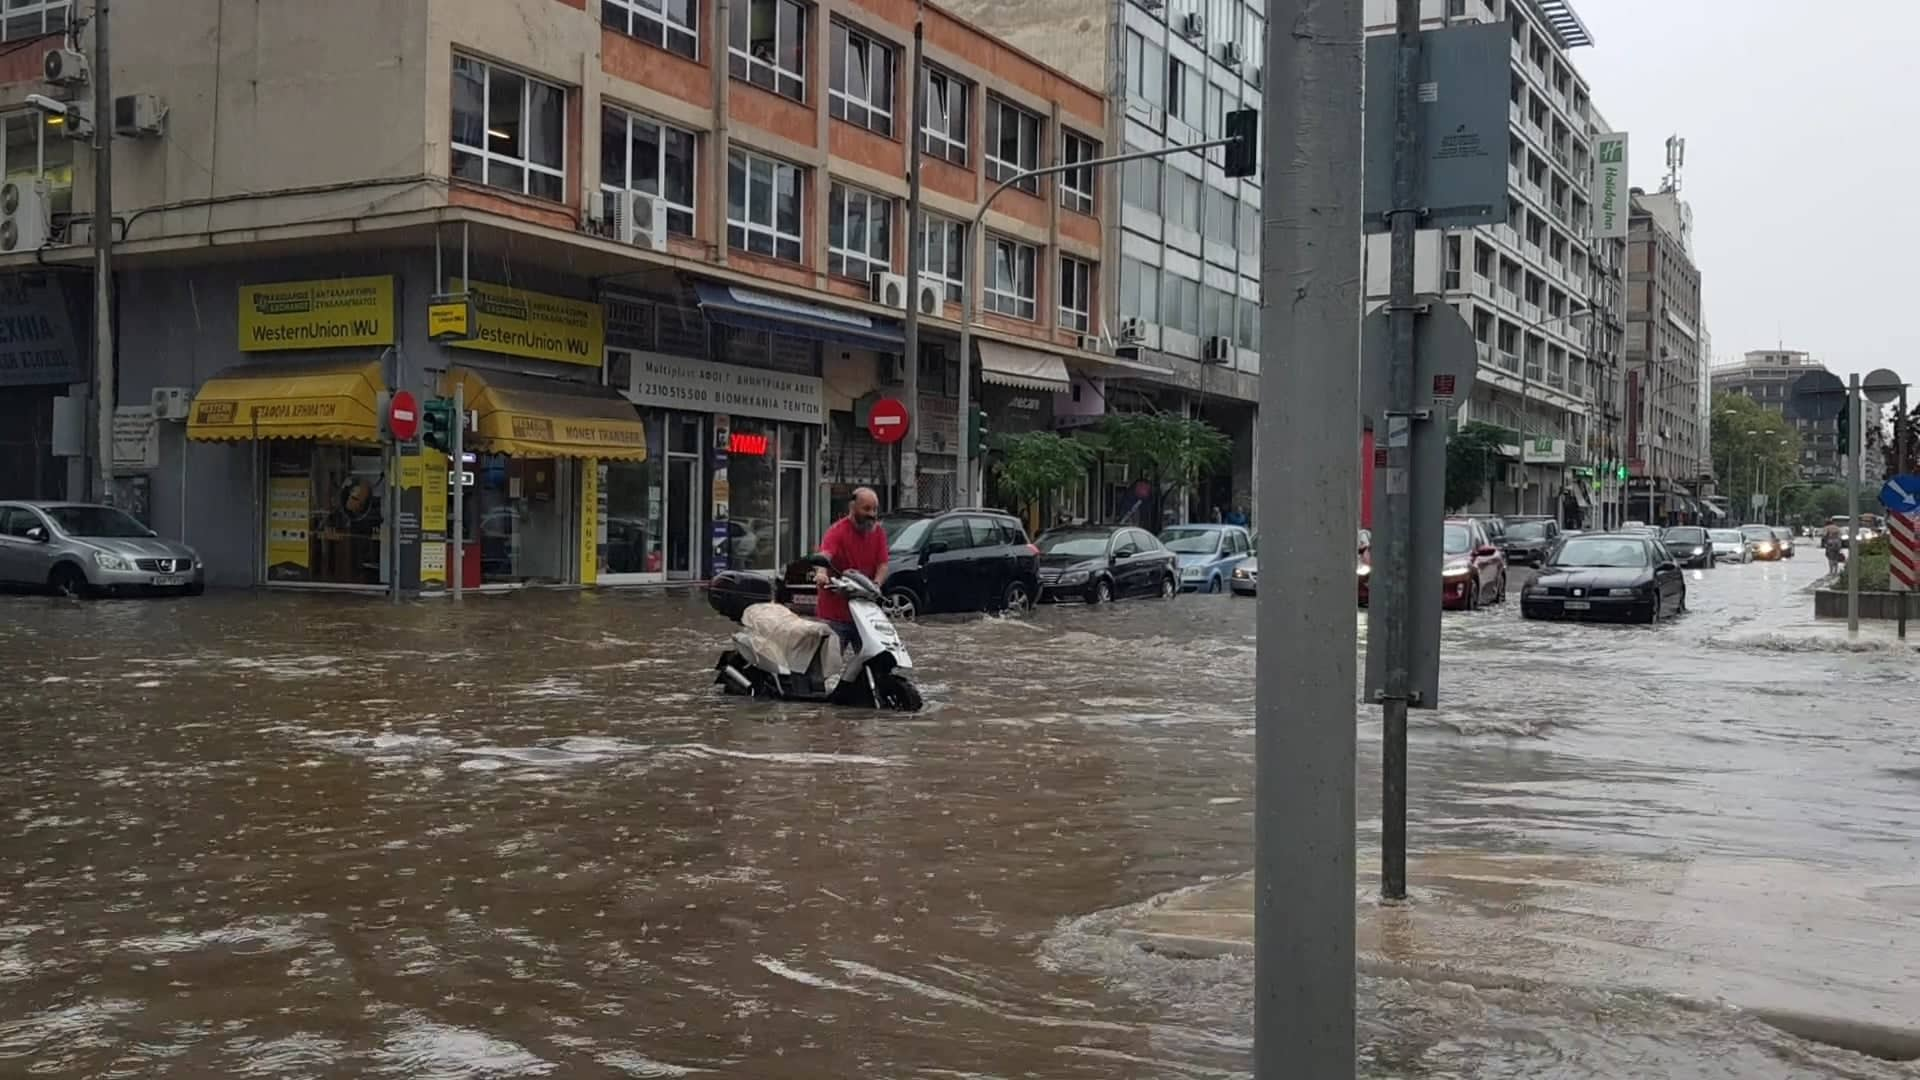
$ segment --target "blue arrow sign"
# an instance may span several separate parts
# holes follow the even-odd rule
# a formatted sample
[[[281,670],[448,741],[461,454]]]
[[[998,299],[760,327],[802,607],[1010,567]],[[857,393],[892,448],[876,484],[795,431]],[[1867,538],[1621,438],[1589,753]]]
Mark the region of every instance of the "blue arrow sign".
[[[1912,514],[1920,511],[1920,475],[1904,474],[1887,481],[1880,492],[1880,501],[1883,506],[1892,512]]]

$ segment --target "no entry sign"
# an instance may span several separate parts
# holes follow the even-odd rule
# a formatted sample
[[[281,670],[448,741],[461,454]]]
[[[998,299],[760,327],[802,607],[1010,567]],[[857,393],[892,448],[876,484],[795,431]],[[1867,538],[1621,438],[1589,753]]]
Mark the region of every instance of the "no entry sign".
[[[892,398],[882,398],[874,403],[869,416],[868,427],[873,439],[882,444],[891,444],[901,441],[908,434],[909,422],[906,406],[900,401]]]
[[[418,432],[420,424],[419,406],[416,398],[410,391],[400,390],[393,394],[390,404],[388,418],[390,430],[397,441],[405,442],[413,440]]]

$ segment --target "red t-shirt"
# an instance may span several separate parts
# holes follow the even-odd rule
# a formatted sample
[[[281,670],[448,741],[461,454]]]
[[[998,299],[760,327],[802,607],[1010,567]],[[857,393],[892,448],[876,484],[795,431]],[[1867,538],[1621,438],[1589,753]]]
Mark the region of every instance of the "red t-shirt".
[[[843,517],[831,526],[821,542],[820,551],[827,555],[836,571],[854,570],[876,579],[880,568],[888,559],[888,544],[884,529],[877,522],[863,533],[855,528],[850,518]],[[823,620],[845,622],[851,622],[851,609],[844,597],[832,590],[822,589],[818,593],[816,615]]]

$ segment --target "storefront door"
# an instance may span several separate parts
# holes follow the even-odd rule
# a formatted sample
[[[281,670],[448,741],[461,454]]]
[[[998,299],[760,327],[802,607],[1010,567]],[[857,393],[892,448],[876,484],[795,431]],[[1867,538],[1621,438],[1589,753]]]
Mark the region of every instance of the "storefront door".
[[[675,454],[669,458],[667,473],[667,509],[666,520],[667,552],[665,576],[668,580],[683,581],[698,578],[698,538],[701,516],[699,512],[701,470],[699,457]]]

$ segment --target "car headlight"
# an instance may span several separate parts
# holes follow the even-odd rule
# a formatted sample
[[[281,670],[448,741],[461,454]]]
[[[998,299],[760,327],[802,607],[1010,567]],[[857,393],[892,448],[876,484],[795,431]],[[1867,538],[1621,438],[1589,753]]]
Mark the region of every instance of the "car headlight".
[[[1238,580],[1249,580],[1252,576],[1251,572],[1245,567],[1238,567],[1233,572],[1232,577]]]
[[[1062,575],[1058,582],[1062,585],[1084,584],[1090,576],[1088,571],[1072,571]]]
[[[1470,567],[1460,566],[1450,567],[1444,570],[1444,577],[1451,579],[1462,578],[1468,576],[1471,572]]]
[[[102,569],[115,571],[126,570],[130,568],[128,561],[117,555],[103,551],[94,551],[93,558],[97,566]]]
[[[1633,597],[1639,594],[1639,590],[1635,588],[1615,588],[1607,590],[1610,597]]]
[[[1762,552],[1772,551],[1774,545],[1769,542],[1761,542],[1756,545],[1756,550]]]
[[[1195,579],[1205,576],[1206,572],[1204,567],[1195,566],[1183,568],[1182,575],[1184,578]]]

